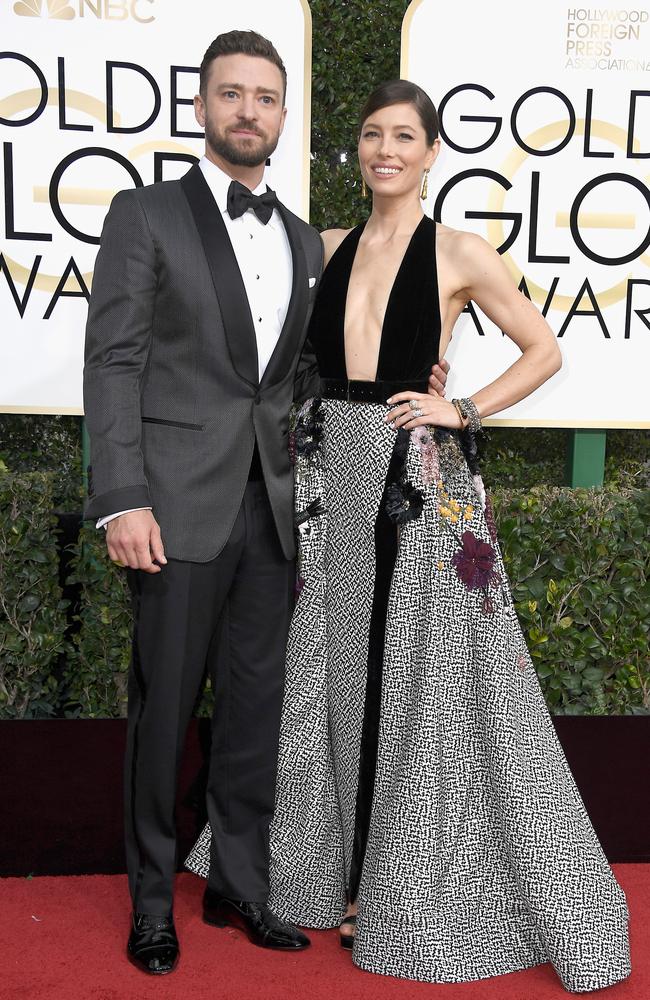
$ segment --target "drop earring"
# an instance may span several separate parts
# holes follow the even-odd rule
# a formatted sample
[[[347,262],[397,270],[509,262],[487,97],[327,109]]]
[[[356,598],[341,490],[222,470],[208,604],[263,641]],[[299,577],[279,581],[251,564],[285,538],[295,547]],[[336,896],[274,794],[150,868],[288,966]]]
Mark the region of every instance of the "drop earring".
[[[429,168],[426,168],[424,172],[423,180],[420,195],[421,200],[426,200],[428,193],[428,180]]]
[[[361,188],[361,193],[364,200],[367,196],[367,189],[365,181],[365,179],[362,175]]]

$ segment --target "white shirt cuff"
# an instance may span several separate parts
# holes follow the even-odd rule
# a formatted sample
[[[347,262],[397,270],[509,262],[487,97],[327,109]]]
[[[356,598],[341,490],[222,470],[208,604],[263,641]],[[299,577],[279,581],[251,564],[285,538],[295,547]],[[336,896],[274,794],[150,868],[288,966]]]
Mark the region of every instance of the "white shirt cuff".
[[[97,520],[96,525],[97,529],[104,527],[112,520],[124,514],[137,510],[151,510],[151,507],[143,507],[141,508],[133,508],[128,510],[122,511],[109,515],[103,517]]]

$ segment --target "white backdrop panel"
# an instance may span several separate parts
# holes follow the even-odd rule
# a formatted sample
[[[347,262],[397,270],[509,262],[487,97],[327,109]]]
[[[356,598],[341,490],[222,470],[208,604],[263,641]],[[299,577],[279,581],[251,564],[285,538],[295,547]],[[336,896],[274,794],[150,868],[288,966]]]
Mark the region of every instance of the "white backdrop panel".
[[[650,426],[650,405],[647,385],[650,357],[650,4],[584,8],[555,0],[522,7],[520,0],[461,0],[451,5],[435,0],[415,0],[405,15],[402,40],[402,76],[419,83],[441,109],[443,148],[433,171],[426,211],[448,225],[477,232],[499,249],[519,225],[520,229],[503,256],[517,284],[523,275],[532,299],[543,309],[564,353],[564,369],[532,397],[498,415],[491,423],[542,424],[581,427]],[[495,378],[517,355],[517,350],[480,311],[460,317],[448,356],[452,364],[451,392],[465,396]]]
[[[268,173],[269,182],[293,211],[308,218],[311,48],[311,18],[306,0],[240,0],[235,4],[201,0],[2,0],[0,15],[0,138],[3,144],[4,223],[0,248],[5,267],[0,276],[0,411],[81,413],[81,372],[87,303],[80,282],[90,287],[97,243],[105,213],[115,191],[135,185],[129,166],[146,185],[155,179],[155,153],[200,156],[204,145],[189,102],[198,89],[198,67],[206,47],[218,33],[236,28],[255,29],[271,39],[285,62],[289,79],[287,124]],[[170,158],[158,164],[164,180],[183,175],[190,163]],[[70,161],[56,182],[57,169],[68,156]],[[132,132],[110,132],[112,88],[112,125]]]

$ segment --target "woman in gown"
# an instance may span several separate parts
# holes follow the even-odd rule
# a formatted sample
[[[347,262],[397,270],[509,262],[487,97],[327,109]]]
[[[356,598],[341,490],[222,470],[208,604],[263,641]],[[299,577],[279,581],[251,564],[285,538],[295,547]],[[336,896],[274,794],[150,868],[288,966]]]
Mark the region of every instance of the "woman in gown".
[[[437,113],[426,94],[412,83],[393,81],[373,92],[362,113],[359,153],[362,176],[374,195],[370,219],[350,231],[324,232],[326,262],[309,332],[321,379],[319,396],[304,403],[295,416],[296,520],[299,537],[299,594],[289,637],[275,814],[271,830],[271,909],[287,920],[316,929],[341,925],[355,963],[366,970],[432,982],[465,981],[503,974],[550,960],[568,991],[604,988],[630,974],[626,903],[593,831],[553,728],[515,612],[490,509],[477,469],[471,428],[532,392],[561,367],[556,341],[537,309],[516,289],[497,253],[481,238],[436,224],[422,214],[421,185],[438,153]],[[494,382],[457,404],[427,394],[427,374],[448,346],[455,320],[472,298],[522,350],[522,357]],[[206,876],[209,863],[208,827],[188,859],[188,868]]]

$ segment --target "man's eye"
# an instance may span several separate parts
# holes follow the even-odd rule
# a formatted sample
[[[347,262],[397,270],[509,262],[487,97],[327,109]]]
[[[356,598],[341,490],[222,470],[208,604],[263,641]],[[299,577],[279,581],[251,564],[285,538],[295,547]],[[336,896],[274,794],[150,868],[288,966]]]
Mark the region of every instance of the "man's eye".
[[[228,92],[224,92],[224,96],[230,98],[236,98],[238,94],[234,91],[226,91]]]
[[[267,95],[266,95],[262,97],[262,101],[266,104],[269,105],[273,104],[273,98]]]

